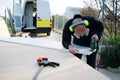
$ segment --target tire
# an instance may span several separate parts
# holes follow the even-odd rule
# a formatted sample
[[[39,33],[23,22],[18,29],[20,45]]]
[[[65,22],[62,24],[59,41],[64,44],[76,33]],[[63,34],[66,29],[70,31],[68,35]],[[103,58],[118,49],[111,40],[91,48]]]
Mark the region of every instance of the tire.
[[[50,36],[50,32],[47,32],[47,36]]]

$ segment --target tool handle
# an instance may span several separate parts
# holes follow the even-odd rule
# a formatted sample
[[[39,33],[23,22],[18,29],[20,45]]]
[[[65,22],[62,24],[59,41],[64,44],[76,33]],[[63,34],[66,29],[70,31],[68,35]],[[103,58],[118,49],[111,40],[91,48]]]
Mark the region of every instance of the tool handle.
[[[42,69],[44,66],[45,65],[41,65],[38,70],[34,76],[32,80],[36,80],[39,74],[42,70]]]

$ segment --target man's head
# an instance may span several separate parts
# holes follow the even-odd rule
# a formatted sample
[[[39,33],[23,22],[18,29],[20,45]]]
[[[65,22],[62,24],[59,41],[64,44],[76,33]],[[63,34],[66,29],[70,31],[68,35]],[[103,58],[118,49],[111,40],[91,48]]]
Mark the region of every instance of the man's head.
[[[72,26],[74,33],[75,36],[79,38],[79,37],[84,35],[86,31],[86,26],[85,28],[84,21],[80,18],[75,18],[73,21],[71,26]]]

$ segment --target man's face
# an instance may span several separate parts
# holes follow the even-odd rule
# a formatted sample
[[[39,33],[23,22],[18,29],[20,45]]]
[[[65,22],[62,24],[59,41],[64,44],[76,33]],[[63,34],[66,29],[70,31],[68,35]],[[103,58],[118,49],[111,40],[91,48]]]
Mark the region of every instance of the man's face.
[[[86,29],[87,28],[83,25],[79,25],[75,27],[74,30],[75,35],[79,36],[79,37],[85,33]]]

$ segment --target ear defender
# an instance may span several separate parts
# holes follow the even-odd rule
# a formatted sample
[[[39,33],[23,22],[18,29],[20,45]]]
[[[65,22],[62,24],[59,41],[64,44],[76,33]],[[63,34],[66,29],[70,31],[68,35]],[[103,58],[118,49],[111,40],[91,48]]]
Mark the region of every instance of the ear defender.
[[[70,26],[69,27],[70,32],[73,32],[73,28],[74,27]]]
[[[84,20],[84,24],[85,26],[89,26],[89,21],[88,20]]]

